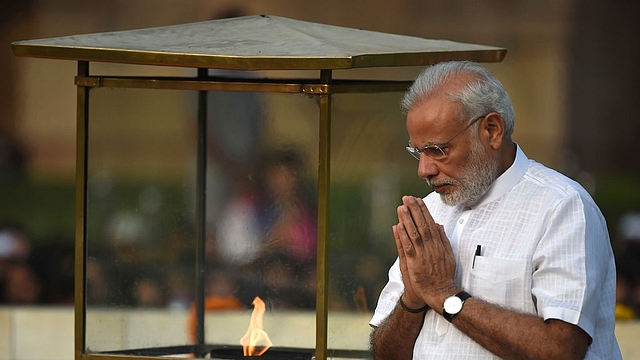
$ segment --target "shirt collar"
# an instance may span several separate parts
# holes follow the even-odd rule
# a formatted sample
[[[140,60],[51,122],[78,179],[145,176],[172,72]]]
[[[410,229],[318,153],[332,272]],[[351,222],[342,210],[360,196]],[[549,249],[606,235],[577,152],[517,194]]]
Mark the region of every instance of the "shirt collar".
[[[473,208],[477,208],[483,205],[496,200],[505,194],[519,182],[525,174],[528,168],[529,160],[519,146],[516,143],[516,156],[512,165],[502,174],[495,180],[487,192]]]

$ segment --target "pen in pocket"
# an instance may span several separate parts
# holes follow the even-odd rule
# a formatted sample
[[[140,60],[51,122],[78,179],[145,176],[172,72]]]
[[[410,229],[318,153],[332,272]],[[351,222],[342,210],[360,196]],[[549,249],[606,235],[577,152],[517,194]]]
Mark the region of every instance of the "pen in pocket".
[[[481,245],[477,245],[473,259],[472,266],[473,269],[475,266],[475,261],[477,256],[481,256]]]

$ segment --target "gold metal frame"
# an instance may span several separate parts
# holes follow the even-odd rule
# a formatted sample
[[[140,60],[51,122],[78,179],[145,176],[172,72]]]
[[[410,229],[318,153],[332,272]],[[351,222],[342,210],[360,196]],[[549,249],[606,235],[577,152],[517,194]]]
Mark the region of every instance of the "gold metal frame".
[[[412,81],[378,81],[356,80],[333,80],[331,85],[323,83],[317,79],[290,79],[282,80],[266,79],[261,81],[244,79],[234,79],[207,77],[201,78],[151,77],[124,77],[102,76],[76,76],[75,85],[90,88],[103,87],[120,88],[158,89],[217,91],[237,91],[283,93],[302,93],[311,95],[353,93],[367,93],[397,91],[406,91]]]
[[[89,88],[84,86],[77,86],[77,109],[76,164],[76,225],[75,258],[75,330],[74,343],[75,347],[74,351],[76,359],[82,359],[84,354],[85,342],[85,328],[86,254],[86,208],[87,150]],[[78,76],[87,76],[89,72],[89,66],[88,62],[78,62]]]

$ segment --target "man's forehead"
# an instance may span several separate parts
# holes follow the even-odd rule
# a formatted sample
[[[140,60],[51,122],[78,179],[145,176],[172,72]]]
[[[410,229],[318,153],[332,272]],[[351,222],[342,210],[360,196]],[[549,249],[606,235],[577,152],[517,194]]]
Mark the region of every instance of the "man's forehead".
[[[429,145],[440,144],[448,139],[458,128],[461,122],[462,107],[457,103],[443,97],[441,98],[430,98],[417,104],[408,112],[406,120],[406,126],[412,146],[425,146]]]
[[[446,124],[446,123],[459,121],[462,113],[462,107],[459,103],[452,101],[442,95],[441,97],[431,97],[420,102],[410,109],[407,115],[407,120],[417,120],[435,124]]]

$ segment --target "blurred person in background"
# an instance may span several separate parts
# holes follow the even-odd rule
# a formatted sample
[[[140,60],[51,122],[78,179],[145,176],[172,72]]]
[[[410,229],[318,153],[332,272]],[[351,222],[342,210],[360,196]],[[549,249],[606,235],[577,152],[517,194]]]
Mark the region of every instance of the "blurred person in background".
[[[31,254],[29,263],[42,283],[42,293],[41,302],[44,304],[73,305],[74,301],[75,254],[72,240],[64,236],[57,237],[49,237],[40,241],[38,246],[35,246]]]
[[[5,302],[8,304],[17,305],[33,305],[41,303],[42,287],[42,281],[27,263],[16,263],[9,271],[5,280],[3,297]]]
[[[290,308],[312,308],[315,303],[315,266],[317,239],[316,209],[313,190],[308,182],[304,159],[301,150],[293,146],[281,146],[266,153],[260,162],[258,180],[260,188],[260,224],[263,234],[264,247],[257,262],[263,269],[263,279],[266,290],[274,306]]]
[[[26,304],[36,304],[40,302],[42,293],[42,281],[31,266],[29,261],[32,249],[31,240],[24,230],[18,226],[10,225],[3,227],[0,231],[0,303],[25,305]]]
[[[110,303],[110,295],[112,294],[111,287],[111,282],[102,261],[92,257],[88,257],[86,265],[86,298],[87,306],[104,306]]]
[[[27,154],[23,147],[16,141],[7,137],[0,133],[0,183],[5,182],[11,182],[16,183],[25,180],[26,176],[26,168]]]
[[[261,227],[265,233],[266,247],[264,252],[281,252],[292,258],[293,261],[301,265],[305,265],[314,261],[316,250],[316,221],[314,197],[306,178],[306,171],[302,154],[295,148],[286,146],[267,153],[260,163],[259,178],[259,185],[263,187],[259,194],[262,198],[260,221]]]
[[[240,294],[241,300],[249,305],[255,295],[262,294],[269,306],[289,308],[309,308],[313,306],[315,295],[315,280],[316,230],[316,223],[314,195],[307,178],[307,173],[301,150],[291,146],[278,146],[265,152],[258,160],[255,176],[244,183],[245,191],[236,193],[224,207],[220,221],[217,225],[216,242],[220,262],[229,268],[237,267],[242,269],[245,276]]]
[[[164,283],[162,274],[160,274],[150,271],[141,270],[135,277],[133,284],[132,290],[133,306],[145,308],[163,308],[168,306],[167,300],[166,289],[163,285]]]

